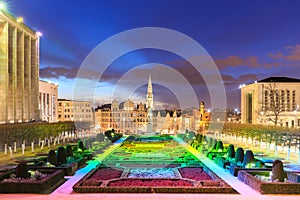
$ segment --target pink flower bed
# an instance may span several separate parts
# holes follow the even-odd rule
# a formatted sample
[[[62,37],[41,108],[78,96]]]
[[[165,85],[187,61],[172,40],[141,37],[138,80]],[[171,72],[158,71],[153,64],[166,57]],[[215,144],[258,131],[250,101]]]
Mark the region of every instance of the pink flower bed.
[[[212,178],[201,168],[194,168],[190,167],[186,167],[184,168],[180,168],[178,169],[182,177],[185,178],[194,180],[198,181],[203,180],[212,180]]]
[[[122,171],[108,167],[104,167],[106,168],[100,168],[88,179],[101,180],[108,180],[112,179],[119,178],[121,177]]]
[[[194,185],[190,182],[185,180],[175,179],[123,179],[121,180],[111,181],[108,186],[111,187],[163,187],[191,187]]]

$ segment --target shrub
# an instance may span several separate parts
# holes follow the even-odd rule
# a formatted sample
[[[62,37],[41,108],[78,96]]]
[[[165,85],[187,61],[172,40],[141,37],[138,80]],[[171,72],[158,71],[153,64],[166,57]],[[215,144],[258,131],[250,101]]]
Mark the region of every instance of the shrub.
[[[242,147],[238,147],[235,153],[235,164],[242,163],[244,158],[244,151]]]
[[[72,157],[73,155],[72,147],[70,145],[66,145],[66,156],[68,157]]]
[[[227,158],[232,159],[234,159],[235,158],[235,154],[234,145],[232,144],[231,143],[228,147]]]
[[[83,140],[79,140],[77,146],[77,150],[81,149],[82,152],[84,149],[85,149],[82,141]]]
[[[57,164],[60,165],[65,164],[67,163],[66,154],[65,148],[62,146],[58,148],[56,156],[57,160]]]
[[[246,167],[248,164],[253,163],[254,163],[254,155],[252,151],[251,150],[247,150],[244,157],[243,161],[243,165],[241,166]]]
[[[212,141],[213,139],[212,138],[208,138],[208,142],[207,145],[208,149],[210,149],[212,145]]]
[[[217,140],[216,149],[218,151],[223,151],[224,148],[223,143],[220,139],[218,142]]]
[[[30,177],[30,173],[28,171],[28,167],[26,162],[22,162],[18,164],[16,168],[16,177],[21,178],[28,178]]]
[[[48,153],[47,162],[51,164],[52,165],[56,166],[57,165],[57,161],[56,154],[54,150],[50,150]]]
[[[211,150],[216,150],[217,140],[218,139],[213,139],[212,141]]]
[[[284,172],[283,165],[282,161],[278,160],[275,160],[272,167],[272,178],[271,176],[272,181],[284,182],[285,175]]]

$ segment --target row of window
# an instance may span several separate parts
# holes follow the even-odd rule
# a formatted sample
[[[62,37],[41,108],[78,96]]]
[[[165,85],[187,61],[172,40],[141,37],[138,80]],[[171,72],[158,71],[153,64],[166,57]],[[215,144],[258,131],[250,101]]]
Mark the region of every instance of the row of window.
[[[266,90],[264,93],[264,107],[267,111],[270,108],[277,108],[281,110],[279,111],[292,111],[296,109],[296,92],[294,89],[292,92],[292,96],[290,90],[282,90],[270,91]]]
[[[76,118],[91,118],[91,115],[75,115]],[[58,117],[58,118],[62,118],[64,116],[64,118],[73,118],[73,115],[64,115],[59,114]]]

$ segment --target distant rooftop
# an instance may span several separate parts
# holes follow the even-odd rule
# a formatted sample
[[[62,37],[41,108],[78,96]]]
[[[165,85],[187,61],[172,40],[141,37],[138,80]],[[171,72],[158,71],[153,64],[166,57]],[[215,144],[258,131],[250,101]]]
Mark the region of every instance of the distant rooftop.
[[[271,77],[257,81],[258,82],[300,82],[300,79],[291,78],[287,77]]]

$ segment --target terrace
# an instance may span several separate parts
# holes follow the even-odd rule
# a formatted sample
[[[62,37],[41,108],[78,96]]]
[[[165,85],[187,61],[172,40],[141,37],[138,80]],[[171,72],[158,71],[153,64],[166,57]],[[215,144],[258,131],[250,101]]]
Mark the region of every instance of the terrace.
[[[117,142],[102,154],[99,154],[96,160],[90,161],[86,167],[77,171],[74,176],[70,176],[66,182],[48,196],[42,196],[30,194],[22,195],[10,194],[0,195],[6,199],[27,198],[59,198],[70,198],[75,199],[79,198],[100,199],[115,199],[119,198],[126,199],[134,199],[138,198],[149,199],[153,199],[157,198],[162,199],[184,199],[188,197],[193,198],[204,198],[202,197],[221,199],[228,198],[233,199],[242,197],[244,199],[253,199],[257,195],[261,199],[268,199],[270,196],[262,195],[240,181],[235,177],[226,172],[210,160],[206,158],[190,146],[178,139],[167,141],[163,141],[161,145],[157,140],[150,145],[146,142],[141,141],[136,145],[131,142],[123,143],[123,139]],[[141,182],[136,181],[136,179],[148,179],[148,180],[160,178],[161,180],[155,183],[148,183],[147,187],[162,183],[165,188],[168,182],[163,182],[161,178],[170,180],[178,178],[183,178],[180,169],[196,169],[205,166],[216,174],[225,184],[233,188],[240,194],[228,194],[220,196],[220,194],[204,194],[206,193],[197,194],[195,191],[188,194],[164,194],[152,193],[156,190],[151,190],[152,194],[142,194],[136,195],[115,193],[111,194],[103,193],[100,195],[88,193],[83,194],[75,193],[72,187],[91,171],[95,170],[100,162],[115,169],[120,168],[124,170],[120,175],[119,185],[124,183],[128,186],[128,179],[131,183],[134,178],[137,184],[132,187],[137,188],[141,187]],[[201,159],[200,165],[195,165],[195,159]],[[289,194],[288,199],[296,199],[297,195],[293,196]],[[271,196],[273,200],[281,197],[278,196]],[[182,158],[182,152],[186,156]],[[194,182],[198,178],[194,176]],[[197,180],[202,184],[204,182]],[[189,179],[191,177],[184,177]],[[114,183],[116,187],[115,179]],[[138,148],[133,148],[134,146]]]

